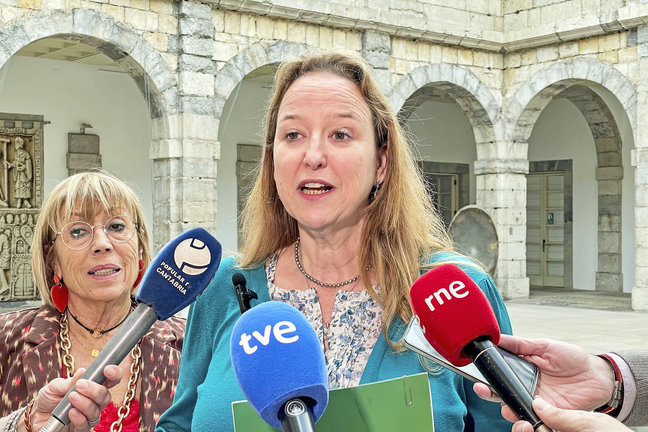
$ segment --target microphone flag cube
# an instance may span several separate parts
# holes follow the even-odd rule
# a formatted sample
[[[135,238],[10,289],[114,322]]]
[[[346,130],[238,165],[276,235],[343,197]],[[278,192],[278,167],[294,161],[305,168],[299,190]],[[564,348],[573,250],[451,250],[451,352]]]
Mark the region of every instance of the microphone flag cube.
[[[410,290],[410,297],[414,313],[418,318],[425,338],[442,356],[456,366],[464,366],[471,363],[471,359],[462,352],[468,343],[479,338],[488,338],[495,344],[499,343],[500,330],[494,313],[486,296],[473,280],[460,267],[447,263],[438,266],[423,274],[415,281]]]
[[[219,242],[203,228],[193,228],[179,235],[163,247],[153,259],[147,268],[137,291],[136,300],[153,307],[160,320],[164,320],[180,311],[193,302],[206,288],[218,269],[221,260],[222,248]]]

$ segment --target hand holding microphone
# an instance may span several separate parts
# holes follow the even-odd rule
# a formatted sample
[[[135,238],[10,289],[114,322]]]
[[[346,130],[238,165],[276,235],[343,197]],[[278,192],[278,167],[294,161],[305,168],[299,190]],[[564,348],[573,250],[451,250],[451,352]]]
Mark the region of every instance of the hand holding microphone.
[[[614,373],[611,364],[605,359],[588,353],[579,346],[550,339],[528,339],[507,335],[501,335],[499,346],[535,363],[540,369],[540,380],[536,392],[543,400],[534,400],[534,409],[547,425],[564,432],[589,430],[594,431],[625,431],[630,430],[608,415],[574,411],[572,410],[592,410],[606,404],[614,390]],[[494,401],[502,401],[484,384],[474,384],[475,392],[484,399]],[[510,421],[515,422],[519,419],[508,406],[503,406],[501,415]],[[521,421],[516,423],[513,430],[517,432],[533,431],[528,423]]]
[[[248,401],[265,422],[271,426],[289,432],[307,432],[314,431],[314,424],[323,413],[328,403],[328,378],[323,352],[317,335],[306,318],[294,307],[278,301],[270,301],[256,306],[242,314],[232,331],[230,347],[231,360],[237,380]]]
[[[166,245],[154,258],[146,270],[135,298],[139,304],[80,378],[101,384],[105,381],[104,371],[107,365],[118,365],[158,319],[165,320],[193,302],[205,289],[213,277],[220,263],[221,255],[221,247],[217,240],[201,227],[184,232]],[[72,387],[52,412],[52,416],[40,431],[51,432],[59,431],[70,422],[69,414],[71,407],[70,394],[77,389]]]
[[[613,390],[614,373],[609,362],[597,356],[588,353],[576,345],[548,339],[536,339],[532,340],[508,335],[501,335],[499,346],[534,363],[539,367],[541,379],[536,389],[536,393],[550,403],[560,408],[571,409],[592,410],[603,405],[609,400]],[[492,395],[488,387],[475,385],[476,392],[480,397],[490,400],[499,400],[496,395]],[[513,422],[517,419],[511,413],[505,417]],[[505,410],[503,414],[509,413]]]
[[[443,264],[420,276],[409,291],[414,311],[418,318],[425,337],[432,346],[444,357],[456,366],[464,366],[472,361],[498,395],[516,414],[519,418],[529,421],[536,431],[547,432],[551,431],[540,420],[532,407],[533,397],[505,360],[496,345],[499,341],[500,331],[493,311],[487,299],[481,290],[465,272],[454,264]]]
[[[101,385],[88,380],[79,381],[84,372],[85,374],[86,368],[79,368],[71,378],[55,378],[39,390],[38,396],[34,401],[30,411],[30,417],[34,430],[39,430],[38,425],[43,424],[49,419],[53,410],[73,386],[79,384],[71,401],[73,408],[69,413],[70,431],[79,430],[87,430],[95,426],[99,421],[101,412],[111,399],[108,389],[117,384],[123,376],[121,369],[114,365],[109,365],[103,370],[107,380]],[[28,417],[25,413],[23,421]]]

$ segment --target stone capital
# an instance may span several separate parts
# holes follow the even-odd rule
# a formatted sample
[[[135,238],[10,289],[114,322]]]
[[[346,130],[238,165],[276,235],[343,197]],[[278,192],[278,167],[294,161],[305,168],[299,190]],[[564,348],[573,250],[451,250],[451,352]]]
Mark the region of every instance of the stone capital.
[[[498,159],[494,160],[478,160],[474,162],[474,167],[475,175],[498,174],[506,173],[511,174],[528,174],[529,170],[529,162],[525,159]]]

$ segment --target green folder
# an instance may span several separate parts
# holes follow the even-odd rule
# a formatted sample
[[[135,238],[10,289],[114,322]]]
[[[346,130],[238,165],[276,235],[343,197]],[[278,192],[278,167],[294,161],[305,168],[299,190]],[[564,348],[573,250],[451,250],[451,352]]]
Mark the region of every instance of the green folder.
[[[433,417],[429,383],[427,373],[415,375],[348,388],[332,390],[329,394],[329,403],[324,413],[315,426],[316,432],[338,432],[343,431],[366,432],[392,432],[396,430],[408,430],[433,431]],[[268,432],[279,431],[266,424],[246,400],[232,403],[235,432]]]

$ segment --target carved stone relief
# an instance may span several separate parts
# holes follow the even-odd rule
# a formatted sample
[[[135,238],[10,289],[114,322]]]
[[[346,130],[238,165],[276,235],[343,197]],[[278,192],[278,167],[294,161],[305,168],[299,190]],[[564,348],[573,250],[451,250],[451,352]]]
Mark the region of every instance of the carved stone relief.
[[[31,245],[36,220],[42,203],[43,189],[43,127],[44,121],[42,116],[0,113],[0,301],[11,301],[37,299],[39,295],[33,280],[31,261]]]

